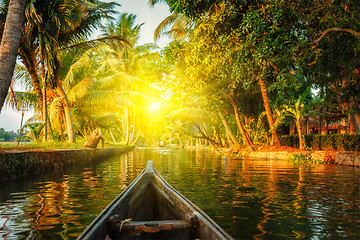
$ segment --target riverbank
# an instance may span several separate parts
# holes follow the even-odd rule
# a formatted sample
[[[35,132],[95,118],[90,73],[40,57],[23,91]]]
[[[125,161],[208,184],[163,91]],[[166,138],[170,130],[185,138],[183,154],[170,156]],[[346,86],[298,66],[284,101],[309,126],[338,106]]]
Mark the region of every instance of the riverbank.
[[[0,181],[7,180],[20,176],[44,172],[48,172],[64,168],[68,168],[74,165],[82,165],[86,166],[88,163],[99,160],[105,159],[116,154],[122,154],[133,150],[134,146],[120,146],[118,147],[91,149],[58,149],[29,151],[9,150],[0,152]]]
[[[270,148],[266,149],[262,149],[255,151],[237,150],[226,148],[218,149],[221,153],[235,155],[241,157],[268,159],[291,160],[299,160],[311,162],[316,162],[332,164],[360,167],[360,152],[346,151],[303,151],[299,149],[286,147],[282,147],[281,149],[277,150]]]

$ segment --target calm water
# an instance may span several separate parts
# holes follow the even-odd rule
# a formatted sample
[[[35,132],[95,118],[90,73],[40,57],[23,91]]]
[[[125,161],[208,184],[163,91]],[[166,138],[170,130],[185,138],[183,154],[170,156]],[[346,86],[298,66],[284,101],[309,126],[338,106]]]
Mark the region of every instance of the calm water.
[[[200,207],[230,234],[237,239],[360,239],[360,168],[324,165],[297,164],[285,161],[267,160],[236,159],[202,151],[169,150],[154,148],[137,148],[131,153],[104,161],[85,168],[76,168],[63,172],[57,172],[46,175],[29,177],[1,183],[0,190],[0,239],[75,239],[106,205],[125,188],[141,171],[149,160],[153,160],[155,167],[171,185]]]

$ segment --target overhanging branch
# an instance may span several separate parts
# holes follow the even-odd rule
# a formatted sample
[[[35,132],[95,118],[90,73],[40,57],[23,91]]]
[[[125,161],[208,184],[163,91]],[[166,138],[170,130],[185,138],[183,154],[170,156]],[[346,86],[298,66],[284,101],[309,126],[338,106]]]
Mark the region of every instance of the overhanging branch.
[[[347,32],[352,34],[356,36],[357,37],[359,37],[360,36],[360,32],[358,32],[354,30],[350,29],[338,28],[330,28],[328,29],[323,32],[316,35],[316,36],[320,35],[320,37],[313,43],[317,44],[324,36],[330,32],[335,31]]]

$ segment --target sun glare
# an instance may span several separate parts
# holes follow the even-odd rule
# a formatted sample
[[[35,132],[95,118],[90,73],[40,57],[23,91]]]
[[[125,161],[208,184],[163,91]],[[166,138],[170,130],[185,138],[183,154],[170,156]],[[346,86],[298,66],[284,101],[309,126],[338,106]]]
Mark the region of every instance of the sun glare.
[[[157,102],[154,103],[153,102],[150,106],[150,108],[152,111],[156,111],[160,109],[160,106],[161,104]]]

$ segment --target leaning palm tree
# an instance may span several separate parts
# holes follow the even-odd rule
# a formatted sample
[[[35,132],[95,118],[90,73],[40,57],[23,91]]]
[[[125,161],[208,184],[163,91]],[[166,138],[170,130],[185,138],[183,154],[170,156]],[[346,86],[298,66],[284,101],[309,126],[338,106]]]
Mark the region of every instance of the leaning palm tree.
[[[34,87],[43,116],[43,121],[47,121],[47,101],[46,90],[49,85],[55,87],[62,100],[64,106],[66,106],[66,118],[69,140],[71,143],[75,140],[69,102],[65,93],[62,87],[58,72],[60,65],[60,60],[58,50],[87,34],[91,30],[98,26],[103,18],[114,12],[112,9],[118,5],[114,2],[108,3],[104,3],[94,0],[68,1],[62,0],[51,1],[39,0],[30,2],[27,8],[27,22],[23,32],[22,44],[19,51],[23,63],[27,68],[32,78]],[[37,60],[40,59],[40,65]],[[37,69],[41,69],[40,73]],[[41,90],[42,86],[43,92]]]
[[[0,113],[2,108],[7,94],[9,89],[15,65],[16,62],[17,52],[20,42],[21,36],[21,32],[23,25],[25,16],[24,11],[26,4],[26,0],[11,0],[3,2],[7,5],[8,3],[8,11],[6,17],[6,21],[2,23],[4,23],[4,27],[1,41],[0,50],[0,109]],[[4,15],[4,11],[0,14]]]

